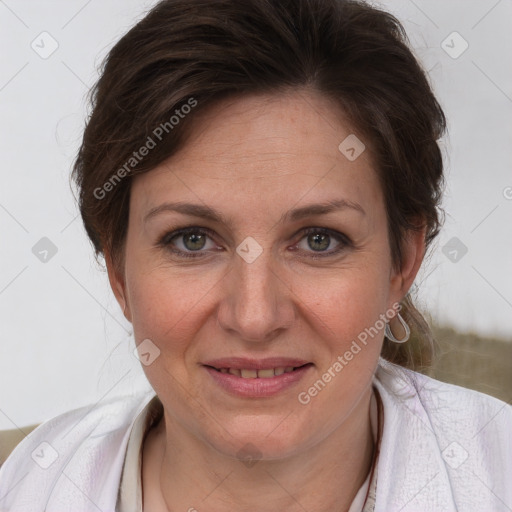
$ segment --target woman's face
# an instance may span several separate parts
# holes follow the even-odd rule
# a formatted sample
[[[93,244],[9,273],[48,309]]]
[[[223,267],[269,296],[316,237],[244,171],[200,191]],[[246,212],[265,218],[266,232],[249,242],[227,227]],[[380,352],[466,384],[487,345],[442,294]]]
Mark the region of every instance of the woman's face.
[[[342,425],[368,391],[381,349],[385,313],[407,292],[421,259],[413,250],[422,244],[419,239],[406,255],[406,274],[392,271],[383,195],[367,149],[360,154],[351,137],[340,150],[338,145],[354,132],[330,101],[312,93],[299,92],[288,95],[247,97],[222,103],[198,117],[191,137],[183,149],[159,167],[133,180],[123,276],[108,270],[116,294],[133,326],[137,345],[144,341],[144,371],[163,404],[167,415],[218,451],[233,456],[252,444],[263,458],[280,458],[311,447]],[[262,363],[265,369],[309,363],[304,369],[271,377],[271,370],[254,379],[254,370],[239,376],[205,366],[215,360],[237,357],[260,361],[266,358],[287,358],[297,360]],[[216,367],[252,367],[251,363],[227,361],[210,365]],[[330,205],[328,214],[318,208]],[[216,212],[217,219],[202,214]],[[189,234],[175,232],[187,228]]]

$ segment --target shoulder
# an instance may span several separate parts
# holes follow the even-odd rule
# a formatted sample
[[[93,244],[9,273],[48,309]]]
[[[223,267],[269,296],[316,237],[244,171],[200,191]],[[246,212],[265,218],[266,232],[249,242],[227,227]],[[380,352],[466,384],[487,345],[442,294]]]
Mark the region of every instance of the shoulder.
[[[402,403],[413,400],[419,401],[431,417],[437,417],[455,421],[465,418],[482,418],[491,417],[510,425],[512,421],[512,405],[484,393],[452,384],[443,382],[415,371],[404,368],[380,359],[376,377],[383,389],[396,401]]]
[[[60,414],[39,424],[31,426],[29,435],[22,437],[26,439],[33,439],[45,436],[45,439],[58,438],[62,436],[80,438],[82,434],[94,431],[95,434],[100,434],[117,429],[130,422],[133,413],[150,399],[155,394],[148,391],[144,391],[130,395],[122,395],[100,400],[96,403],[79,407]]]
[[[74,496],[77,490],[70,487],[70,480],[87,482],[89,496],[101,492],[101,487],[111,480],[114,486],[119,477],[123,461],[131,426],[139,413],[155,395],[155,392],[145,391],[131,395],[127,395],[101,400],[97,403],[68,411],[44,422],[22,439],[6,435],[15,447],[0,468],[0,486],[5,489],[17,484],[7,498],[13,509],[22,509],[27,495],[42,505],[32,510],[46,509],[45,503],[52,503],[52,499],[61,500],[63,496]],[[101,475],[101,480],[95,475]]]
[[[378,470],[377,501],[380,507],[375,510],[388,510],[400,504],[399,508],[405,512],[421,510],[441,510],[452,512],[459,510],[498,510],[498,503],[512,502],[512,488],[509,483],[512,476],[512,407],[507,403],[483,393],[439,381],[425,375],[380,360],[373,382],[384,405],[384,424]],[[492,493],[487,486],[492,481]],[[402,486],[396,486],[396,481],[400,481]],[[489,503],[496,503],[495,508]]]
[[[494,445],[497,451],[505,449],[509,455],[512,450],[512,405],[487,394],[452,384],[442,382],[425,375],[381,360],[376,375],[380,391],[386,395],[388,403],[397,417],[409,417],[413,414],[434,434],[440,443],[448,443],[456,439],[470,439],[473,445],[479,445],[484,452]],[[491,437],[493,442],[489,443]]]

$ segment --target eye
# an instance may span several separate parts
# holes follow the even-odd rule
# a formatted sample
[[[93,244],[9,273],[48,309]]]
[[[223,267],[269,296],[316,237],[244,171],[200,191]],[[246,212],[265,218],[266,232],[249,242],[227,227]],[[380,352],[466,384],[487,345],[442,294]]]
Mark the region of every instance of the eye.
[[[312,254],[307,255],[314,259],[332,256],[337,254],[351,245],[351,242],[346,235],[341,233],[324,228],[314,228],[308,228],[303,232],[305,236],[300,241],[305,240],[305,243],[296,244],[301,250]],[[337,246],[333,249],[329,251],[326,250],[332,245],[334,239],[337,243]]]
[[[210,237],[211,231],[205,228],[195,227],[190,227],[174,231],[163,236],[158,243],[159,246],[164,247],[170,251],[179,255],[180,256],[192,258],[204,255],[203,249],[215,250],[217,246],[215,245],[208,247],[207,240],[212,238]]]
[[[204,256],[207,251],[214,251],[219,250],[218,246],[212,242],[213,232],[207,228],[197,227],[187,227],[167,233],[160,240],[157,245],[166,249],[180,257],[191,258]],[[350,240],[346,235],[329,229],[312,227],[302,231],[303,235],[301,241],[295,246],[303,252],[310,253],[306,256],[314,259],[327,257],[335,255],[352,245]],[[337,241],[337,246],[333,249],[329,251],[326,250],[333,244],[333,240]],[[208,246],[208,240],[210,240],[210,246]],[[305,243],[301,242],[305,239]]]

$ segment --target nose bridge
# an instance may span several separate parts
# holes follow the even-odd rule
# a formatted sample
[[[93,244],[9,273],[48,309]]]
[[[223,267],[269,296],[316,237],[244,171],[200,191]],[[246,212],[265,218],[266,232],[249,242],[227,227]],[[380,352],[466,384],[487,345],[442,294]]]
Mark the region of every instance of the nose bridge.
[[[219,309],[219,322],[224,329],[231,331],[239,338],[252,341],[267,341],[271,338],[290,325],[293,318],[293,306],[287,298],[286,287],[282,281],[277,275],[278,270],[270,248],[258,251],[254,243],[249,240],[249,245],[240,244],[232,270],[227,276],[228,281],[223,303]],[[248,257],[243,256],[252,252],[252,256]],[[255,251],[260,253],[254,258]],[[249,247],[249,251],[244,252]]]
[[[250,262],[242,259],[235,265],[235,272],[238,278],[238,287],[241,295],[245,300],[239,302],[239,306],[245,307],[248,310],[252,308],[258,307],[261,313],[266,309],[274,309],[274,303],[276,298],[274,295],[274,281],[276,277],[274,272],[272,259],[269,249]]]

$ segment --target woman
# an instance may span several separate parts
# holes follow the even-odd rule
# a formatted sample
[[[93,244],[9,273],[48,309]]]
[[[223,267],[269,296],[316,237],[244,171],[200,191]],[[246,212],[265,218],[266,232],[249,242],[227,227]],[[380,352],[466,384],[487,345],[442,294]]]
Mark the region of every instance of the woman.
[[[154,393],[102,401],[94,406],[71,411],[42,424],[18,445],[0,470],[0,506],[5,511],[222,511],[235,509],[275,511],[499,511],[512,509],[512,409],[505,403],[483,394],[433,380],[414,371],[432,359],[432,340],[429,329],[408,294],[428,247],[438,234],[443,165],[437,141],[446,129],[444,116],[396,18],[364,3],[332,0],[169,0],[160,3],[112,48],[93,94],[93,109],[74,168],[83,221],[97,254],[104,256],[112,289],[133,330],[138,354]]]

